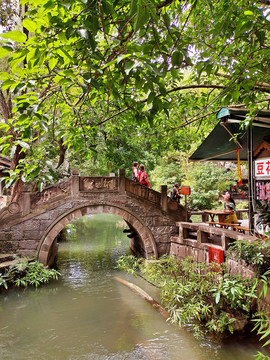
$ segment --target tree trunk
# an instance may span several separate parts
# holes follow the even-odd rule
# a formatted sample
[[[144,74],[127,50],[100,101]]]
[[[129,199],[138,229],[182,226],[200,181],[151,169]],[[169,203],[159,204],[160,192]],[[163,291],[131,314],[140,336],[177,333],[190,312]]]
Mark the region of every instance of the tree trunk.
[[[118,277],[114,277],[114,281],[115,280],[130,288],[130,289],[136,293],[153,306],[153,308],[157,311],[166,319],[170,318],[170,314],[157,302],[148,294],[138,286],[123,279]]]
[[[22,194],[23,181],[22,181],[20,177],[13,186],[11,190],[11,201],[19,201],[20,198]],[[22,147],[19,145],[17,145],[14,155],[11,161],[11,170],[15,170],[20,160],[24,159],[26,155],[26,153],[22,151]]]
[[[63,138],[60,138],[58,141],[60,152],[60,154],[58,164],[56,168],[57,169],[62,165],[65,159],[65,155],[67,148],[64,144],[63,146]]]

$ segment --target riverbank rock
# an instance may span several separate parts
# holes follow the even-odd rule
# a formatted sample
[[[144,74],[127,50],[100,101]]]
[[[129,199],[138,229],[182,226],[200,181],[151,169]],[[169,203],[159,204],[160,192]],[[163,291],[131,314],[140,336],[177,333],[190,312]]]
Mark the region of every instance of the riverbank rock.
[[[242,332],[245,328],[248,323],[248,320],[246,318],[236,317],[233,315],[228,313],[227,316],[230,318],[234,319],[234,322],[232,324],[233,331]]]

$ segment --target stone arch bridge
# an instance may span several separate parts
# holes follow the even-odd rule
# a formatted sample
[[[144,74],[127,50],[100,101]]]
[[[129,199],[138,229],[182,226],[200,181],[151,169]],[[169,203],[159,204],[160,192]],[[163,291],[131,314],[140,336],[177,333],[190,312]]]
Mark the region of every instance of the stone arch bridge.
[[[46,265],[50,265],[53,261],[57,251],[57,235],[67,224],[84,215],[98,213],[109,213],[122,217],[130,228],[130,247],[137,254],[144,257],[157,257],[169,253],[171,237],[176,235],[179,229],[176,222],[185,220],[185,212],[183,207],[170,199],[167,195],[167,186],[161,186],[161,192],[155,191],[125,178],[125,170],[119,170],[118,176],[106,177],[82,177],[77,170],[73,170],[72,176],[66,180],[46,188],[41,192],[31,192],[28,186],[24,186],[21,202],[11,203],[0,211],[0,253],[10,253],[28,256],[35,256]]]

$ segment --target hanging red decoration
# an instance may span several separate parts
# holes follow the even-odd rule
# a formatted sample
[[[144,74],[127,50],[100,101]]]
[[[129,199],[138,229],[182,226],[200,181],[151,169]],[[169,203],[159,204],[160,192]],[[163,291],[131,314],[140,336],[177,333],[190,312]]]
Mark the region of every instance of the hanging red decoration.
[[[240,161],[240,148],[237,148],[237,160],[238,176],[238,186],[240,187],[242,184],[241,166]]]

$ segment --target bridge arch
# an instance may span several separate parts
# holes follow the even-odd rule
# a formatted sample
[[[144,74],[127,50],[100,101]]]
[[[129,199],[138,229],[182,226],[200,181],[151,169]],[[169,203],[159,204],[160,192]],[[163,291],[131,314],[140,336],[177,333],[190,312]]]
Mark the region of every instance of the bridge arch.
[[[37,251],[37,256],[39,261],[46,265],[50,265],[54,257],[55,253],[56,238],[60,231],[67,225],[73,221],[83,216],[90,214],[106,213],[118,216],[125,220],[129,226],[130,226],[135,230],[142,242],[145,250],[146,257],[158,257],[157,245],[154,236],[141,218],[129,210],[121,206],[110,203],[97,203],[95,204],[91,204],[85,205],[85,204],[69,210],[57,217],[44,233],[39,243]]]

